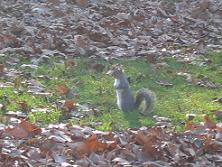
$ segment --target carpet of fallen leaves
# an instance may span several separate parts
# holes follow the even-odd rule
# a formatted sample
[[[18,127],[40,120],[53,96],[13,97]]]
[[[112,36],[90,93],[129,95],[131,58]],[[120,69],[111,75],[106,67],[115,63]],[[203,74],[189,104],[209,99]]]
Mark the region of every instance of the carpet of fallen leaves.
[[[31,0],[27,1],[19,0],[8,0],[6,1],[0,1],[0,53],[14,52],[33,57],[33,62],[37,63],[42,60],[43,54],[46,59],[46,57],[56,55],[69,55],[73,56],[84,55],[107,57],[134,56],[173,55],[184,55],[203,54],[209,48],[214,49],[221,49],[222,39],[221,33],[222,29],[222,4],[220,0],[187,0],[175,2],[164,0],[160,1],[150,0]]]
[[[218,0],[186,0],[175,3],[166,1],[132,0],[33,0],[26,1],[19,0],[0,1],[0,53],[17,53],[31,58],[33,63],[38,65],[41,61],[45,61],[48,57],[58,55],[67,56],[92,55],[104,57],[139,56],[168,55],[185,55],[204,54],[207,48],[221,49],[222,39],[221,33],[222,29],[222,2]],[[163,126],[156,126],[151,128],[129,129],[124,132],[101,132],[88,127],[84,128],[67,124],[50,125],[44,128],[40,128],[24,119],[10,118],[8,126],[1,124],[0,129],[0,166],[26,166],[30,167],[43,166],[99,166],[103,167],[112,166],[128,166],[165,167],[170,166],[193,167],[222,166],[222,125],[214,123],[206,116],[203,124],[196,125],[191,121],[187,121],[185,133],[178,133]]]
[[[191,120],[187,122],[185,133],[178,133],[164,126],[155,126],[150,128],[142,127],[139,129],[129,129],[124,132],[103,132],[87,127],[83,128],[78,126],[73,126],[69,124],[64,124],[50,125],[44,128],[40,128],[24,119],[19,119],[10,117],[11,122],[9,126],[1,125],[0,132],[0,146],[1,150],[0,157],[0,166],[27,166],[31,167],[42,166],[61,166],[65,167],[78,166],[86,167],[91,166],[106,167],[111,166],[115,166],[156,167],[180,166],[183,167],[216,167],[222,166],[222,124],[215,124],[208,116],[204,116],[205,120],[203,124],[194,124]]]

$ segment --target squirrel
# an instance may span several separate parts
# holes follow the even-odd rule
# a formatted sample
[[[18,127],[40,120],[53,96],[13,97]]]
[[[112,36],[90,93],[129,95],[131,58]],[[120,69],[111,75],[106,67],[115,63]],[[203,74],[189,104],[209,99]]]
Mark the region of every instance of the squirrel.
[[[125,75],[123,70],[122,65],[118,64],[114,65],[113,65],[111,69],[106,73],[109,75],[110,75],[115,78],[114,87],[116,91],[117,101],[117,105],[119,109],[125,112],[135,110],[133,109],[138,109],[143,101],[145,102],[145,107],[142,112],[144,114],[146,114],[152,111],[154,107],[156,99],[156,97],[155,93],[148,89],[143,88],[137,91],[135,99],[133,96],[130,88],[129,83],[126,76]]]

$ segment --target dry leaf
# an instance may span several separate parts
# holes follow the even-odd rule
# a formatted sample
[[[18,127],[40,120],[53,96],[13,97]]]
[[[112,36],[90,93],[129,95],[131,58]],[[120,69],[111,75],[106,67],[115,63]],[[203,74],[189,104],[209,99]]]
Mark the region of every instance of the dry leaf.
[[[84,7],[84,8],[88,6],[89,2],[89,0],[76,0],[77,5],[81,6],[79,7]]]
[[[36,138],[32,138],[28,140],[27,139],[26,144],[29,145],[33,146],[39,143],[39,140]]]
[[[138,131],[136,135],[135,141],[139,143],[140,145],[144,145],[145,141],[146,141],[146,137],[142,131]]]
[[[146,55],[145,59],[147,63],[149,63],[153,64],[157,63],[157,56],[152,54],[151,54],[147,56]]]
[[[85,143],[86,143],[86,144],[90,151],[97,151],[98,147],[98,143],[97,136],[94,134],[88,138]]]
[[[157,158],[161,156],[161,152],[158,150],[157,145],[158,147],[157,141],[157,139],[158,141],[157,136],[153,135],[148,135],[146,138],[146,140],[144,144],[143,151],[147,154],[148,154],[149,157],[153,159],[159,159]]]
[[[6,129],[6,134],[8,134],[13,137],[17,139],[23,139],[28,137],[29,135],[29,134],[24,128],[20,127],[13,127],[15,128],[10,128]]]
[[[36,126],[36,125],[31,123],[24,119],[24,121],[23,119],[19,125],[19,127],[23,128],[25,130],[31,135],[35,134],[36,135],[41,133],[41,129]]]
[[[215,122],[212,121],[208,115],[205,115],[204,118],[204,126],[206,126],[206,128],[213,129],[215,129],[217,127]]]
[[[63,109],[66,111],[69,111],[75,108],[76,106],[76,104],[74,100],[66,100],[63,105]]]
[[[90,150],[86,143],[81,141],[80,142],[70,143],[66,144],[72,149],[73,153],[73,155],[78,156],[76,157],[82,158],[86,155],[89,155],[90,151]]]
[[[194,128],[194,124],[192,120],[188,120],[185,125],[185,130],[192,130]]]
[[[56,88],[56,91],[61,95],[65,95],[69,93],[70,90],[69,89],[65,84],[60,84],[62,85],[58,85]]]
[[[0,73],[4,72],[5,65],[4,64],[0,64]]]
[[[77,63],[73,60],[65,60],[64,63],[65,67],[68,68],[73,68],[76,64]]]
[[[110,148],[115,147],[116,145],[116,143],[114,142],[112,142],[108,145],[107,143],[99,141],[97,137],[97,135],[93,134],[91,134],[93,135],[89,137],[85,142],[87,146],[91,152],[95,152],[99,151],[97,152],[102,152],[110,146]]]

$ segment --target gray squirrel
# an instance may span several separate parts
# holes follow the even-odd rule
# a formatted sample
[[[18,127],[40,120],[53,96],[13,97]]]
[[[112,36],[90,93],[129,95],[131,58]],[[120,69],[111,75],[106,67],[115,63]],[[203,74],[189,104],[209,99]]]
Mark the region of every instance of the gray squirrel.
[[[131,111],[135,109],[138,109],[142,102],[144,101],[145,103],[145,107],[143,111],[141,112],[144,114],[146,114],[152,111],[155,103],[156,99],[155,93],[150,90],[143,88],[137,91],[135,99],[133,96],[130,88],[129,83],[126,76],[125,75],[123,70],[122,65],[118,64],[114,65],[113,65],[111,69],[107,72],[107,74],[112,76],[115,78],[114,87],[116,91],[117,99],[117,104],[119,109],[125,112],[127,111]]]

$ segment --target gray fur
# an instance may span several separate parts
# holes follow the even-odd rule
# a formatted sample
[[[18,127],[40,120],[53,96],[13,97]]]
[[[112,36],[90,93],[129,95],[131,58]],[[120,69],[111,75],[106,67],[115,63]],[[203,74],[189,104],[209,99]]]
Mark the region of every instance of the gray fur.
[[[152,111],[155,103],[156,98],[155,93],[147,89],[143,88],[137,91],[135,100],[131,92],[131,90],[129,86],[129,83],[126,77],[123,72],[122,66],[118,65],[116,65],[107,73],[113,76],[115,78],[114,87],[116,90],[117,100],[117,104],[120,110],[125,111],[123,112],[131,111],[135,109],[138,109],[142,102],[143,101],[145,101],[145,107],[143,111],[144,115],[145,114]]]

